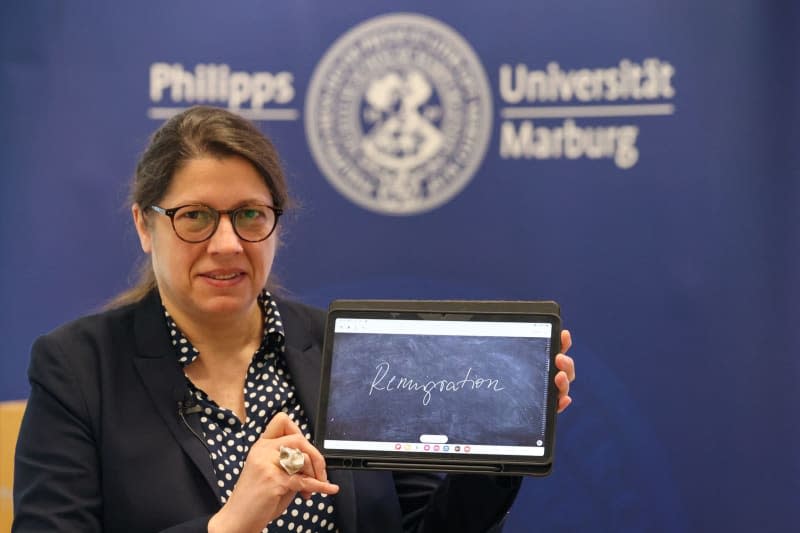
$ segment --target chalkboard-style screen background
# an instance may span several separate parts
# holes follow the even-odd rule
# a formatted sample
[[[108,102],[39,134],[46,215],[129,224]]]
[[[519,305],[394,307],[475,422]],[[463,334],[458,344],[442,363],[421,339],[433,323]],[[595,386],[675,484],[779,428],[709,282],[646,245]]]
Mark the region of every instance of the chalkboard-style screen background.
[[[545,400],[549,367],[549,338],[513,338],[470,336],[354,333],[337,332],[334,337],[326,434],[327,439],[396,442],[418,442],[421,434],[446,435],[450,443],[521,446],[536,446],[537,441],[544,439]]]

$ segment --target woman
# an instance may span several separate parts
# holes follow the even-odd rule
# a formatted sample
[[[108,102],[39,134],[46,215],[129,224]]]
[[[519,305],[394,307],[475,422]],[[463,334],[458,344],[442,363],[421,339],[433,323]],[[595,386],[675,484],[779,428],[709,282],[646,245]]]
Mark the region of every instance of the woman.
[[[14,494],[15,512],[14,531],[188,531],[230,532],[275,531],[486,531],[501,523],[519,488],[520,479],[483,476],[438,476],[377,472],[334,471],[328,477],[323,458],[310,442],[317,399],[324,312],[278,298],[265,291],[276,250],[278,219],[289,202],[286,185],[275,148],[253,125],[228,111],[196,106],[167,121],[154,135],[139,164],[132,190],[132,215],[143,251],[150,256],[140,285],[119,297],[111,310],[70,323],[35,341],[29,373],[31,392],[17,447]],[[569,356],[558,354],[556,384],[560,391],[559,410],[566,408],[575,368]],[[300,471],[292,474],[281,451],[299,450]],[[571,342],[566,331],[561,342],[566,352]]]

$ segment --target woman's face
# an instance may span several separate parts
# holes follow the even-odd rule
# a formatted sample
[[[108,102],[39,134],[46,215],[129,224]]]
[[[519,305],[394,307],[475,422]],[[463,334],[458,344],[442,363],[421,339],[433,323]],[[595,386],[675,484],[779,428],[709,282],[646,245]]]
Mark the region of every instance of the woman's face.
[[[149,206],[134,205],[133,210],[134,219],[143,251],[151,254],[153,267],[163,303],[179,324],[181,319],[202,323],[213,317],[223,319],[242,318],[251,313],[257,313],[257,296],[265,285],[270,272],[276,249],[277,231],[264,241],[254,243],[241,240],[235,233],[229,216],[221,215],[217,230],[210,239],[199,243],[186,243],[175,234],[169,217],[148,210],[146,218],[141,211]],[[262,178],[250,162],[238,156],[219,158],[209,156],[190,160],[175,174],[165,195],[159,202],[159,206],[167,209],[189,204],[203,204],[219,210],[233,209],[246,204],[260,204],[273,205],[271,194]]]

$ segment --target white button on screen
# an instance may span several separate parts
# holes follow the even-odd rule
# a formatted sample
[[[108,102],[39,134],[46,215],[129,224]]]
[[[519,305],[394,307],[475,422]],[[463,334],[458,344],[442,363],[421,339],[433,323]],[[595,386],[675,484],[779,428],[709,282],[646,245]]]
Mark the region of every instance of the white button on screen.
[[[444,444],[448,442],[448,437],[445,435],[432,435],[424,434],[420,436],[420,442],[424,443],[433,444]]]

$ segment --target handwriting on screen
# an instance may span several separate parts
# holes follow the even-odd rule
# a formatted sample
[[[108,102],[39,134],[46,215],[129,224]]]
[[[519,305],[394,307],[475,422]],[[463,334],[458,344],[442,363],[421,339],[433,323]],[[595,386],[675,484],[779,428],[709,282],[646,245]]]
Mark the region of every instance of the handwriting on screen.
[[[416,442],[422,434],[445,435],[453,442],[527,445],[540,439],[548,379],[549,338],[400,334],[352,333],[336,333],[330,380],[327,435],[330,439],[395,442]]]
[[[497,378],[484,378],[472,375],[472,367],[467,368],[462,379],[453,379],[421,380],[406,376],[400,376],[393,374],[389,377],[390,369],[390,363],[383,361],[376,366],[376,373],[370,385],[369,396],[383,392],[410,391],[417,391],[422,392],[421,397],[422,404],[428,406],[432,397],[432,392],[444,393],[465,390],[482,390],[486,392],[497,392],[505,389]]]

